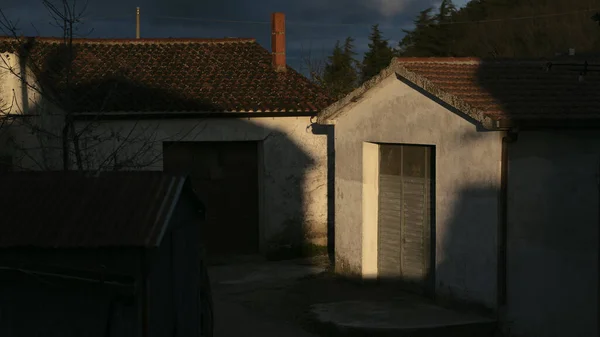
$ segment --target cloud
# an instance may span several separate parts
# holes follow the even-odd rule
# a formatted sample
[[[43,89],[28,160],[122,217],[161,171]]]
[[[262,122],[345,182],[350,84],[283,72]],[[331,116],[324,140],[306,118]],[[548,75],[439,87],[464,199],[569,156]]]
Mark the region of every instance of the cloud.
[[[367,2],[376,9],[378,10],[379,14],[387,18],[395,16],[403,11],[412,0],[371,0]]]
[[[133,38],[135,34],[135,9],[138,5],[141,9],[141,37],[204,37],[208,38],[223,37],[255,37],[265,48],[270,48],[270,13],[277,11],[285,12],[287,22],[287,39],[290,59],[290,63],[298,64],[301,54],[309,52],[313,55],[327,55],[337,40],[343,40],[349,36],[354,37],[357,51],[361,52],[365,50],[371,25],[379,23],[385,37],[394,41],[401,39],[403,29],[410,25],[419,11],[432,5],[436,0],[230,0],[207,1],[185,0],[88,0],[86,19],[78,31],[84,36],[98,38]],[[11,19],[18,19],[24,35],[61,35],[60,30],[48,24],[50,20],[47,11],[40,0],[0,0],[0,6]],[[78,0],[82,5],[85,1]],[[32,27],[32,22],[38,30]]]

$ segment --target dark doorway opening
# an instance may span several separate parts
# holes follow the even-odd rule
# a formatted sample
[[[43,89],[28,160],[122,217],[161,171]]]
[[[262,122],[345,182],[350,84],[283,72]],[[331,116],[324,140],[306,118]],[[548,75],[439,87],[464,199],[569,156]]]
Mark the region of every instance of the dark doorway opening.
[[[221,255],[254,254],[259,253],[259,219],[258,142],[164,142],[163,147],[163,168],[165,172],[180,174],[189,174],[196,193],[205,206],[206,210],[206,218],[202,232],[203,240],[208,254],[212,256]]]

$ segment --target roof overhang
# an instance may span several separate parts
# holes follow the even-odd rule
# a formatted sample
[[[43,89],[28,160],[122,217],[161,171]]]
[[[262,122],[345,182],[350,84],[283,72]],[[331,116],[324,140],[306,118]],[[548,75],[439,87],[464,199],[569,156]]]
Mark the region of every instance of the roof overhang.
[[[337,117],[342,115],[361,102],[367,92],[375,87],[380,85],[385,80],[396,73],[396,68],[393,61],[392,64],[383,70],[377,75],[344,97],[329,106],[320,112],[317,116],[317,123],[325,125],[334,125]]]
[[[160,111],[158,112],[90,112],[77,113],[73,115],[75,120],[84,121],[98,121],[121,120],[147,120],[170,119],[195,119],[202,118],[213,119],[236,118],[262,118],[266,117],[270,118],[295,117],[311,117],[315,116],[319,113],[315,111],[238,111],[232,112],[222,111],[176,111],[168,112]]]
[[[500,128],[499,122],[489,117],[484,115],[482,111],[466,103],[458,97],[438,89],[433,83],[426,78],[411,71],[404,67],[398,59],[394,58],[388,67],[383,70],[376,76],[343,98],[329,106],[318,114],[317,123],[322,124],[335,124],[335,120],[353,107],[361,102],[364,97],[366,92],[383,83],[387,79],[393,76],[398,79],[404,80],[436,97],[436,98],[463,113],[481,124],[486,129],[496,130]],[[482,62],[475,59],[463,61],[466,62]]]

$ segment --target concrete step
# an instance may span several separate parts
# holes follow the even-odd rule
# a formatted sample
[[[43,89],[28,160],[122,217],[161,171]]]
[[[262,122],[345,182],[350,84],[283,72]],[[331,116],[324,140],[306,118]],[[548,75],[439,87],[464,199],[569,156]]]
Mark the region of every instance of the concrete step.
[[[404,300],[389,300],[387,301],[346,301],[316,304],[311,307],[311,316],[314,320],[315,326],[320,332],[327,336],[376,337],[382,336],[431,337],[494,337],[497,325],[496,320],[474,314],[455,311],[431,304]]]

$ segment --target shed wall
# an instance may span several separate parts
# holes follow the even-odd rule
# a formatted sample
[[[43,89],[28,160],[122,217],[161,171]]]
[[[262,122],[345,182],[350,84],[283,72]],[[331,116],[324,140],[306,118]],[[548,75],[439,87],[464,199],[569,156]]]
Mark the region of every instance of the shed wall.
[[[542,337],[559,336],[597,336],[598,266],[598,228],[599,224],[598,169],[600,154],[600,132],[586,131],[548,131],[544,132],[520,132],[517,142],[510,145],[509,153],[510,159],[508,186],[509,199],[508,230],[508,319],[515,333]]]
[[[168,229],[165,233],[160,246],[151,256],[148,288],[149,294],[149,318],[150,326],[149,330],[151,337],[168,337],[176,335],[189,336],[198,336],[200,327],[199,296],[201,259],[200,228],[202,224],[198,218],[194,203],[183,194],[173,212]]]
[[[361,265],[362,249],[362,214],[363,142],[435,145],[435,216],[436,264],[435,268],[436,292],[463,300],[477,302],[494,308],[496,300],[496,241],[501,150],[501,138],[499,133],[478,131],[474,124],[430,99],[399,80],[395,76],[391,76],[366,93],[362,99],[337,119],[335,127],[336,185],[335,192],[336,218],[336,268],[344,273],[359,274],[366,267]]]

